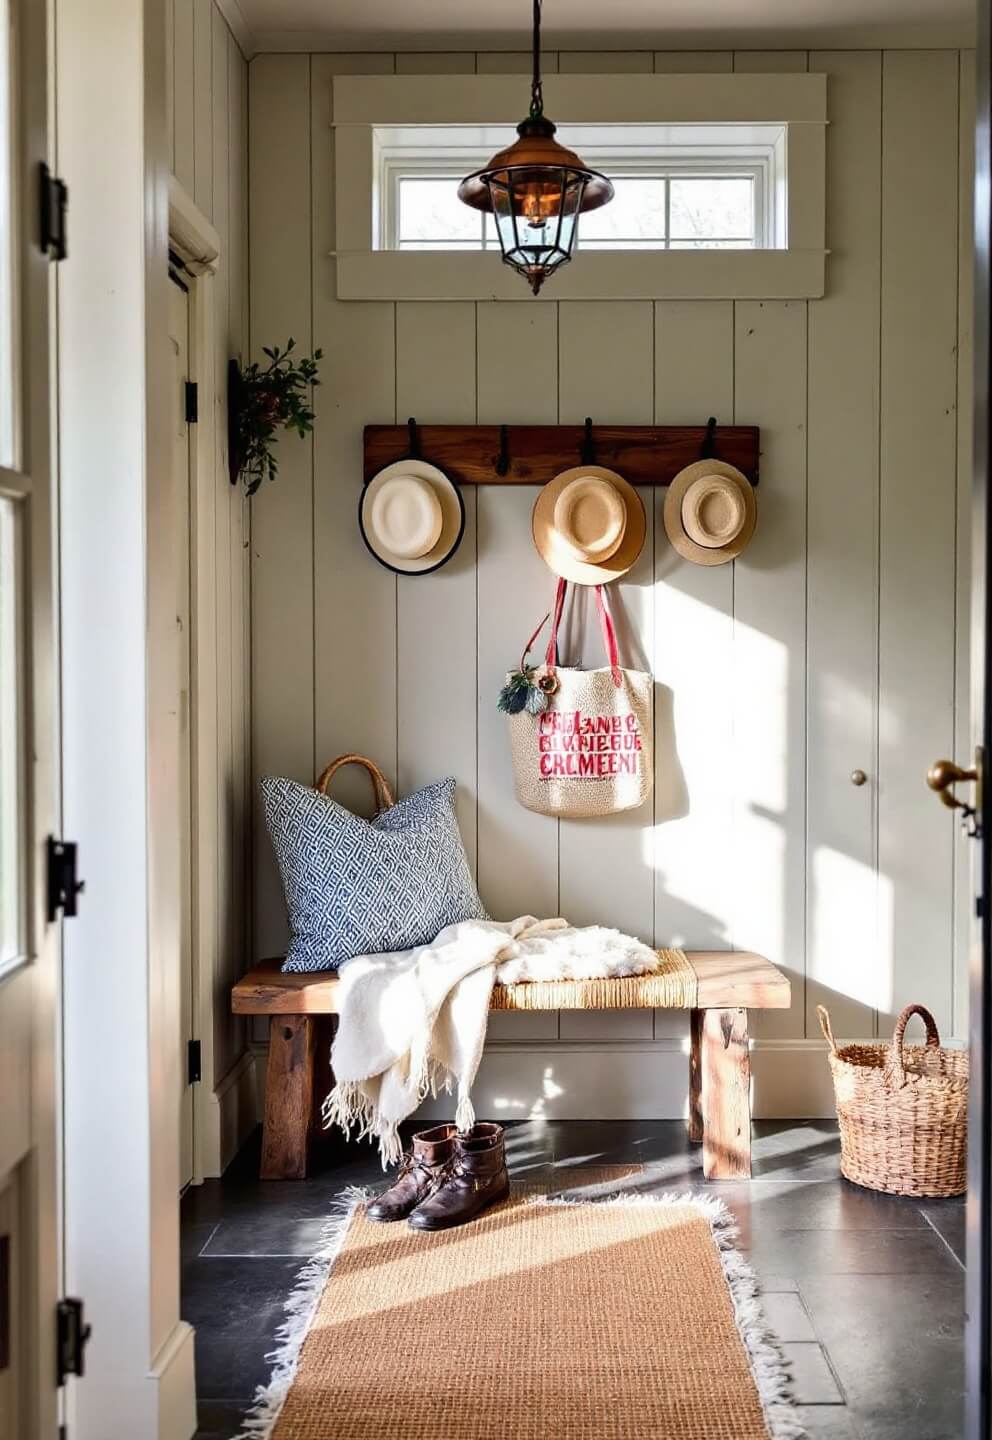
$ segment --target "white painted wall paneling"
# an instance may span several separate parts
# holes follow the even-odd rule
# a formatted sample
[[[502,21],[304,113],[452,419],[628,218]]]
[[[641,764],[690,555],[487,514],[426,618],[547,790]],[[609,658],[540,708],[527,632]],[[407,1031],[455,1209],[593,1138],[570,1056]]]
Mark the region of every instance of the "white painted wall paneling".
[[[881,383],[879,851],[880,889],[891,894],[891,932],[883,937],[877,976],[881,1033],[889,1033],[893,1016],[909,1000],[927,1004],[944,1033],[951,1027],[952,967],[952,854],[955,830],[924,784],[928,764],[954,747],[954,697],[957,273],[958,251],[958,56],[952,52],[887,52],[883,59],[881,315]],[[920,224],[922,195],[926,196],[926,224]]]
[[[807,1034],[817,1036],[816,1003],[828,1005],[836,1035],[872,1034],[884,933],[878,924],[880,893],[875,864],[878,781],[875,759],[877,708],[880,237],[881,231],[881,57],[877,52],[835,53],[811,56],[812,68],[830,74],[831,120],[828,153],[828,244],[832,253],[832,283],[823,301],[809,308],[809,432],[807,766],[808,821],[806,842],[807,940]],[[849,778],[855,769],[865,770],[868,781],[858,789]]]
[[[732,879],[734,861],[732,763],[733,714],[732,693],[734,565],[703,567],[682,562],[668,541],[663,518],[665,490],[659,487],[655,499],[654,638],[653,668],[656,679],[656,736],[653,861],[655,944],[729,949],[733,932]],[[655,305],[655,424],[697,423],[702,415],[732,420],[734,407],[734,303],[672,301]],[[654,1034],[687,1040],[686,1017],[657,1010]]]
[[[921,917],[946,1022],[951,993],[951,840],[938,806],[916,786],[919,756],[953,740],[954,500],[956,364],[958,243],[957,54],[726,52],[706,58],[715,69],[816,71],[830,76],[829,230],[832,255],[827,298],[812,302],[661,302],[649,304],[337,302],[333,297],[332,161],[327,92],[331,74],[415,70],[421,62],[392,56],[261,57],[252,67],[252,127],[299,136],[298,97],[313,69],[309,189],[296,159],[253,163],[252,190],[267,201],[253,237],[253,331],[306,327],[307,269],[301,222],[313,196],[313,339],[328,351],[318,403],[313,528],[307,529],[308,483],[254,511],[265,538],[256,553],[254,634],[255,772],[301,773],[346,748],[366,748],[408,788],[448,768],[459,774],[463,823],[485,901],[495,914],[584,910],[590,877],[621,902],[610,918],[666,941],[759,947],[793,974],[797,1004],[756,1028],[757,1104],[771,1114],[828,1104],[824,1088],[797,1083],[823,1065],[807,1011],[825,994],[842,1017],[838,1030],[871,1031],[874,1005],[924,979],[920,946],[898,945]],[[397,581],[365,555],[355,524],[362,424],[395,416],[526,423],[595,415],[635,419],[654,413],[659,424],[723,416],[763,427],[758,535],[738,564],[705,571],[676,560],[664,538],[656,496],[653,579],[628,581],[621,598],[673,699],[673,720],[659,706],[656,792],[648,824],[563,825],[514,803],[504,723],[493,702],[504,671],[548,605],[549,581],[529,542],[530,489],[483,487],[475,492],[477,567],[465,542],[457,563],[426,581]],[[658,1015],[662,1081],[654,1086],[651,1040],[621,1041],[622,1064],[603,1038],[556,1043],[558,1016],[494,1016],[479,1101],[508,1102],[505,1113],[680,1114],[684,1099],[681,1016]],[[437,660],[427,631],[440,615],[450,652],[468,662],[439,719],[433,704]],[[256,895],[256,954],[270,953],[283,928],[279,896],[266,881]],[[910,222],[921,166],[940,197],[940,217],[923,235]],[[525,70],[525,56],[464,56],[445,70]],[[679,68],[682,56],[632,60],[634,70]],[[345,803],[367,803],[361,779],[341,787]],[[966,584],[957,565],[958,655]],[[940,615],[920,622],[920,585]],[[863,791],[849,785],[855,762],[870,772]],[[875,893],[876,806],[883,876]],[[882,736],[877,738],[876,668],[880,668]],[[543,1093],[549,1070],[566,1095]],[[593,63],[563,54],[562,71]],[[888,237],[880,282],[879,227]],[[616,70],[615,53],[594,68]],[[307,635],[319,661],[307,666]]]

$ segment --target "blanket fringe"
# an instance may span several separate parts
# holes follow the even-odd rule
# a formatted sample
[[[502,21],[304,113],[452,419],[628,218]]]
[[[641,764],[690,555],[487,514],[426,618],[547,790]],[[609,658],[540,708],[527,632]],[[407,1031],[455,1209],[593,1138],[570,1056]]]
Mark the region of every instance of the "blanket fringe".
[[[723,1273],[731,1295],[737,1327],[749,1356],[751,1369],[771,1440],[804,1440],[808,1433],[800,1420],[792,1396],[792,1384],[779,1342],[765,1319],[758,1294],[759,1286],[755,1273],[735,1244],[738,1234],[736,1222],[723,1201],[716,1197],[689,1192],[678,1194],[669,1192],[659,1196],[622,1193],[602,1200],[562,1195],[537,1195],[528,1204],[562,1206],[589,1204],[633,1207],[651,1205],[674,1207],[685,1206],[694,1209],[708,1222],[720,1257]]]
[[[455,1124],[459,1133],[464,1135],[471,1131],[476,1122],[476,1116],[473,1104],[468,1094],[464,1094],[459,1098],[455,1113]]]
[[[349,1139],[353,1133],[357,1140],[372,1139],[378,1143],[383,1170],[399,1164],[403,1157],[403,1148],[397,1122],[385,1120],[373,1100],[364,1092],[361,1081],[347,1081],[336,1084],[320,1105],[323,1129],[337,1125]],[[450,1094],[452,1090],[452,1075],[432,1057],[426,1057],[416,1081],[417,1109],[429,1095],[435,1098],[442,1089]],[[475,1122],[475,1114],[468,1096],[459,1102],[456,1114],[456,1126],[466,1132]],[[458,1115],[471,1117],[463,1124]]]
[[[332,1203],[332,1213],[322,1231],[317,1252],[303,1267],[297,1276],[295,1286],[284,1306],[286,1318],[275,1333],[276,1348],[265,1357],[274,1361],[269,1384],[257,1388],[254,1401],[235,1440],[268,1440],[280,1414],[296,1373],[301,1347],[309,1330],[333,1264],[343,1244],[351,1220],[357,1208],[369,1199],[372,1191],[359,1187],[348,1187]]]

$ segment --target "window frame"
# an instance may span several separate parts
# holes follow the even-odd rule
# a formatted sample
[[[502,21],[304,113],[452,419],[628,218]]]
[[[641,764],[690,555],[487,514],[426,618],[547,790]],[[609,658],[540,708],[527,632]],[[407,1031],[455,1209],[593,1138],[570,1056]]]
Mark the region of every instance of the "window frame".
[[[775,227],[776,248],[585,249],[581,265],[568,265],[536,300],[640,298],[814,298],[824,293],[826,76],[783,72],[768,75],[596,75],[594,85],[583,75],[552,75],[545,78],[546,107],[565,135],[572,127],[690,125],[703,127],[778,126],[784,137],[783,161],[766,196],[766,214]],[[488,249],[402,250],[374,248],[382,223],[376,132],[391,127],[443,126],[459,131],[496,127],[509,139],[504,117],[522,106],[519,75],[412,76],[335,76],[330,82],[334,150],[336,290],[341,300],[386,299],[434,300],[487,299],[533,300],[528,290]],[[453,149],[451,159],[468,172],[478,152]]]

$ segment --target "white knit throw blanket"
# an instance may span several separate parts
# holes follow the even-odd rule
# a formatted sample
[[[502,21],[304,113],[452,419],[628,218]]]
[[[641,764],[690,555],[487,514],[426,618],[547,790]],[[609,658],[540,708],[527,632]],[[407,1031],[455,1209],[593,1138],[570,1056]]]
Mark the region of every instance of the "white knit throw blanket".
[[[456,1126],[465,1133],[476,1121],[470,1093],[483,1052],[492,986],[497,980],[507,984],[525,980],[588,979],[655,972],[659,963],[654,951],[634,938],[604,927],[571,927],[566,920],[522,916],[510,922],[467,921],[445,928],[432,943],[412,950],[353,958],[340,970],[339,1025],[331,1053],[335,1086],[322,1105],[325,1128],[333,1124],[378,1139],[384,1169],[403,1156],[398,1127],[430,1093],[457,1088]]]

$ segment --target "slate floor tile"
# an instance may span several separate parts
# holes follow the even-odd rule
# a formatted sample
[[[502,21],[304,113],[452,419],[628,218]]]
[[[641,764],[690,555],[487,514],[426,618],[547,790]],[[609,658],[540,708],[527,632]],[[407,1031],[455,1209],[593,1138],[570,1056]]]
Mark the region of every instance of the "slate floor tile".
[[[803,1277],[816,1275],[853,1276],[960,1273],[957,1263],[939,1236],[928,1227],[915,1227],[911,1229],[861,1231],[800,1229],[776,1231],[753,1226],[749,1245],[743,1246],[758,1271],[791,1274],[799,1279],[801,1289]]]
[[[683,1170],[697,1170],[701,1176],[699,1149],[689,1145],[684,1125],[672,1122],[619,1120],[615,1121],[546,1121],[555,1161],[566,1164],[610,1164],[635,1162],[647,1164],[672,1161]]]
[[[206,1399],[240,1397],[251,1398],[257,1385],[268,1381],[271,1365],[265,1357],[272,1348],[274,1335],[283,1318],[283,1308],[301,1266],[299,1257],[250,1259],[196,1258],[183,1266],[182,1317],[195,1327],[195,1360],[198,1397]]]
[[[938,1200],[922,1202],[919,1207],[922,1218],[937,1231],[962,1265],[966,1265],[966,1212],[963,1198],[942,1201]]]
[[[816,1338],[809,1315],[798,1292],[764,1292],[760,1298],[766,1321],[780,1342],[815,1342]]]
[[[797,1403],[812,1405],[843,1405],[844,1399],[820,1343],[814,1340],[801,1342],[784,1342],[781,1347],[792,1379],[792,1392]]]
[[[244,1414],[250,1402],[246,1400],[199,1400],[197,1410],[198,1427],[193,1440],[229,1440],[241,1431]]]
[[[214,1229],[200,1254],[204,1258],[311,1257],[320,1247],[329,1216],[303,1218],[285,1213],[283,1209],[274,1207],[266,1212],[245,1210],[221,1221]]]
[[[817,1276],[800,1279],[801,1292],[818,1337],[826,1349],[852,1415],[867,1440],[960,1440],[963,1426],[963,1272],[954,1274],[852,1275]]]
[[[797,1407],[798,1417],[806,1430],[807,1440],[870,1440],[857,1425],[855,1419],[847,1406],[829,1405],[802,1405]]]

